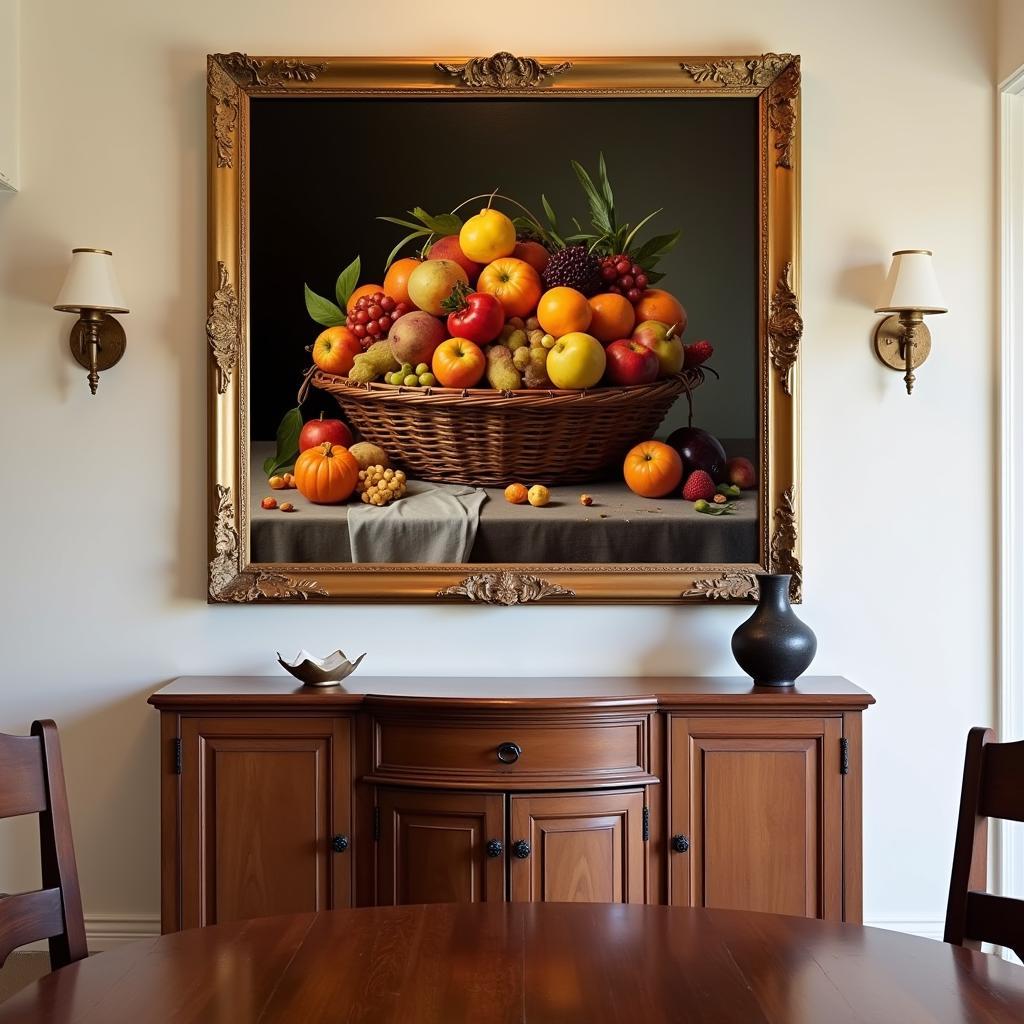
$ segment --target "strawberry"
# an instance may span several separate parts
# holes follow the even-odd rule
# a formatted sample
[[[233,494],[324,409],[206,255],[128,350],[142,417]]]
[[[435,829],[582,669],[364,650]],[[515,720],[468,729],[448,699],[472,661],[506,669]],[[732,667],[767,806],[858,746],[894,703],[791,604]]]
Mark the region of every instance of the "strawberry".
[[[693,471],[687,479],[683,488],[682,496],[685,500],[692,501],[712,499],[716,492],[716,487],[712,478],[706,471],[697,469]]]
[[[688,368],[695,367],[704,363],[712,356],[714,349],[710,342],[706,340],[700,340],[684,346],[684,368]]]

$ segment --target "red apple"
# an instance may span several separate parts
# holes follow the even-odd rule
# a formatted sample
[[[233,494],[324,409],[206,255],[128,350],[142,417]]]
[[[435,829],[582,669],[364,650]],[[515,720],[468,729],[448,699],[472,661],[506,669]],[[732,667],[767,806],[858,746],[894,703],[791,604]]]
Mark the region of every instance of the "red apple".
[[[324,419],[322,412],[320,417],[306,422],[300,431],[299,444],[300,453],[327,442],[347,448],[352,445],[354,439],[351,430],[343,421],[336,419]]]
[[[737,486],[744,490],[756,489],[756,471],[752,462],[744,457],[734,457],[729,459],[726,464],[726,475],[728,482]]]
[[[434,243],[429,250],[427,258],[431,260],[450,260],[460,265],[466,273],[470,285],[475,285],[477,279],[484,266],[475,262],[466,257],[461,248],[458,234],[443,237]]]
[[[550,259],[550,253],[541,243],[531,240],[517,242],[512,257],[523,261],[531,265],[541,275],[545,269]]]
[[[650,383],[657,379],[660,368],[658,356],[651,348],[631,339],[620,339],[609,344],[605,351],[607,361],[606,378],[610,384],[618,386],[638,385]]]
[[[657,321],[648,320],[640,323],[634,330],[632,336],[633,340],[654,351],[658,358],[662,376],[670,376],[682,370],[684,360],[684,349],[681,339],[676,335],[674,326]]]

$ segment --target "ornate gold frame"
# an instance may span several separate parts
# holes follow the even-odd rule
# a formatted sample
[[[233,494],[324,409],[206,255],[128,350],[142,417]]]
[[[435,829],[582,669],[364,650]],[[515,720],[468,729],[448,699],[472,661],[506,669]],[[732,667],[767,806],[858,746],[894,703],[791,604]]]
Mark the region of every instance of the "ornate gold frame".
[[[799,311],[800,57],[776,53],[743,57],[528,58],[503,53],[477,58],[255,57],[239,53],[209,55],[207,69],[209,234],[208,253],[210,602],[305,600],[464,600],[508,605],[538,600],[596,603],[667,603],[754,599],[756,571],[792,572],[794,597],[799,601],[802,585],[799,539],[799,350],[803,327]],[[249,102],[252,96],[308,95],[478,97],[483,93],[530,96],[718,96],[758,98],[760,114],[760,236],[759,285],[760,560],[758,564],[445,566],[285,565],[249,562],[247,505],[248,165]]]

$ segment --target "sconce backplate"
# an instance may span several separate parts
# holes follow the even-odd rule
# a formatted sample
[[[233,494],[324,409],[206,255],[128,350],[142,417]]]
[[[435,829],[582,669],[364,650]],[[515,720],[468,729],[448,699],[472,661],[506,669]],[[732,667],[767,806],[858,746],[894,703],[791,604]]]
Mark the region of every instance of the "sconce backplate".
[[[99,336],[100,342],[97,354],[97,371],[104,371],[115,365],[123,356],[126,346],[126,337],[124,329],[118,321],[107,314],[99,324]],[[86,321],[79,319],[73,327],[70,336],[70,348],[73,356],[84,369],[90,369],[90,356],[88,344],[86,340],[87,325]]]
[[[881,361],[891,368],[903,372],[906,368],[905,355],[902,342],[905,334],[905,328],[898,315],[892,315],[879,323],[874,336],[874,346],[876,354]],[[929,328],[923,323],[919,323],[917,328],[911,362],[911,368],[916,369],[926,361],[931,349],[931,338]]]

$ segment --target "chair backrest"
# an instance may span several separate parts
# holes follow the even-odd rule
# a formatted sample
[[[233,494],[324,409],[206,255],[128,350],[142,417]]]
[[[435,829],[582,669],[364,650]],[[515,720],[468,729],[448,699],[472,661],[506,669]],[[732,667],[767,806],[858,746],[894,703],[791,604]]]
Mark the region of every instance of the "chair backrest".
[[[945,942],[978,948],[982,941],[1008,947],[1024,960],[1024,901],[987,893],[988,818],[1024,821],[1024,742],[997,743],[992,729],[976,727],[970,730],[967,741],[960,808],[955,844],[944,936]]]
[[[34,721],[29,737],[0,734],[0,819],[35,813],[39,819],[42,889],[13,895],[0,895],[0,967],[13,949],[32,941],[48,939],[52,970],[88,956],[61,754],[57,729],[52,720]]]

